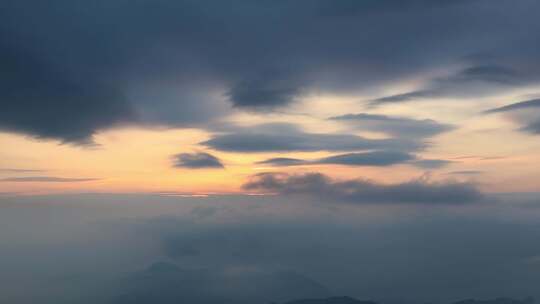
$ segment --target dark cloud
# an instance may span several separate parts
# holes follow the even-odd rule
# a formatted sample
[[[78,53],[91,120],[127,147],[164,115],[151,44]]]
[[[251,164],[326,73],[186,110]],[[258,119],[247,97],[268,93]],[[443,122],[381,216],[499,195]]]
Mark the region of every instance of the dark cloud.
[[[444,97],[454,97],[461,98],[496,94],[502,90],[513,88],[538,80],[538,75],[531,75],[527,77],[510,68],[496,65],[477,65],[463,69],[452,75],[447,77],[440,77],[430,80],[424,88],[414,91],[394,95],[386,96],[372,100],[370,105],[378,105],[388,103],[395,103],[412,101],[420,99],[426,99]]]
[[[427,144],[415,140],[405,139],[370,139],[354,135],[311,133],[304,132],[295,128],[293,124],[284,124],[278,125],[275,124],[271,125],[260,125],[242,128],[238,128],[234,131],[215,135],[210,139],[201,144],[217,150],[237,152],[310,151],[347,151],[380,149],[385,150],[410,151],[415,151],[424,148]]]
[[[309,164],[309,162],[305,160],[293,158],[287,158],[280,157],[276,158],[273,158],[258,162],[256,163],[259,164],[269,165],[276,166],[289,166],[302,165]]]
[[[420,159],[416,156],[410,153],[393,151],[371,151],[373,152],[350,153],[342,154],[311,160],[306,160],[291,158],[273,158],[258,162],[258,164],[265,164],[275,166],[290,166],[305,165],[328,164],[334,164],[352,166],[389,166],[397,164],[410,164],[422,168],[431,169],[440,168],[450,163],[452,161],[432,159]]]
[[[0,181],[5,182],[61,182],[59,183],[68,182],[83,182],[100,180],[97,178],[65,178],[61,177],[41,176],[32,176],[30,177],[11,177],[0,179]]]
[[[262,173],[252,177],[243,187],[247,190],[255,191],[277,192],[283,194],[301,194],[321,198],[326,198],[332,201],[336,200],[359,204],[368,203],[432,204],[465,204],[481,200],[483,196],[472,184],[453,182],[442,182],[438,183],[420,179],[398,184],[384,185],[361,179],[341,181],[332,179],[322,174],[316,173],[311,173],[299,175],[291,175],[283,173]]]
[[[216,157],[208,153],[202,152],[198,152],[194,153],[181,153],[173,156],[174,166],[178,168],[189,168],[193,169],[206,168],[224,168],[224,167],[220,160]]]
[[[433,120],[429,119],[420,120],[408,118],[383,115],[361,113],[359,114],[350,114],[329,118],[332,120],[341,121],[349,124],[361,130],[380,132],[396,137],[421,138],[431,137],[454,129],[453,125],[439,123]]]
[[[532,99],[534,100],[529,100],[516,103],[496,108],[485,111],[486,114],[495,113],[505,112],[517,110],[526,109],[533,108],[531,109],[540,108],[540,99]]]
[[[0,62],[2,66],[0,98],[0,130],[75,143],[89,143],[96,132],[123,124],[144,124],[175,126],[201,126],[228,113],[228,103],[240,108],[265,110],[286,105],[314,92],[374,94],[387,85],[410,79],[417,79],[458,65],[467,67],[451,76],[431,81],[417,92],[392,99],[409,99],[424,95],[473,95],[484,94],[535,82],[539,76],[538,43],[535,34],[540,28],[536,12],[540,7],[537,1],[471,1],[373,1],[264,1],[260,3],[244,0],[221,3],[203,0],[111,1],[55,0],[47,4],[26,0],[3,0],[0,11]]]
[[[271,73],[267,73],[258,78],[245,80],[232,87],[228,93],[229,100],[237,107],[243,107],[255,109],[258,108],[273,108],[290,104],[294,101],[296,97],[300,95],[300,87],[294,85],[287,77],[287,75],[275,75]]]
[[[414,156],[408,153],[385,151],[373,151],[375,152],[354,153],[350,153],[330,156],[314,160],[304,160],[289,158],[274,158],[258,162],[258,164],[267,164],[275,166],[291,166],[298,165],[321,164],[336,164],[354,166],[388,166],[407,162],[415,158]]]
[[[8,131],[30,134],[46,139],[57,138],[67,142],[73,142],[82,144],[91,142],[92,134],[97,130],[110,127],[134,119],[133,113],[124,96],[114,88],[100,82],[96,79],[81,79],[68,74],[60,67],[43,62],[34,55],[24,50],[5,45],[6,41],[0,41],[0,65],[3,69],[0,73],[0,81],[2,85],[0,92],[0,129]]]
[[[373,151],[375,152],[357,153],[352,153],[332,156],[323,158],[316,161],[317,163],[326,164],[336,164],[360,166],[388,166],[396,164],[402,164],[409,163],[424,167],[425,162],[446,162],[442,160],[416,160],[416,156],[408,153],[389,151]]]
[[[522,131],[533,134],[540,134],[540,99],[533,99],[512,104],[488,110],[484,112],[485,114],[502,113],[512,121],[522,126],[519,131]]]
[[[440,95],[436,93],[438,92],[427,90],[419,90],[421,91],[416,91],[381,97],[373,100],[369,103],[374,106],[376,105],[390,103],[395,103],[411,101],[419,99],[426,98],[438,97]]]

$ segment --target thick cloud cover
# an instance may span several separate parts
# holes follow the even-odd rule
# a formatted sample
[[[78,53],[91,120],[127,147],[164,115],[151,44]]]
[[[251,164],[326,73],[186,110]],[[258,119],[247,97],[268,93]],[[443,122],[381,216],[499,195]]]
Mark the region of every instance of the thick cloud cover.
[[[538,135],[540,132],[540,99],[534,99],[516,103],[501,107],[488,110],[483,113],[487,113],[485,114],[501,113],[505,114],[510,120],[523,126],[519,129],[525,132]]]
[[[404,183],[387,185],[359,179],[339,181],[319,173],[310,173],[295,175],[284,173],[262,173],[254,176],[243,186],[245,190],[271,192],[293,195],[306,195],[316,198],[324,198],[330,201],[341,201],[358,204],[394,203],[401,204],[465,204],[482,200],[483,194],[471,184],[454,182],[431,182],[425,179],[412,180]]]
[[[217,150],[236,152],[271,152],[294,151],[347,151],[380,149],[385,150],[410,151],[415,151],[423,148],[427,145],[420,141],[409,139],[397,139],[393,138],[385,139],[370,139],[355,135],[339,134],[310,133],[300,130],[293,124],[264,124],[244,128],[240,127],[221,134],[216,134],[210,139],[201,143],[201,144]]]
[[[220,160],[216,157],[208,153],[204,152],[198,152],[194,153],[181,153],[173,156],[173,166],[180,168],[189,168],[193,169],[204,168],[224,168],[224,167]]]
[[[311,92],[367,93],[372,95],[384,86],[411,78],[417,79],[451,67],[457,72],[428,81],[415,92],[406,92],[403,96],[383,97],[379,102],[445,95],[482,95],[537,82],[540,69],[536,34],[540,28],[536,12],[540,5],[537,1],[482,0],[464,1],[372,0],[260,1],[236,0],[227,2],[190,0],[84,1],[55,0],[44,3],[27,0],[4,0],[0,5],[0,108],[0,130],[75,143],[90,143],[95,132],[122,124],[153,124],[173,126],[199,126],[226,114],[230,104],[237,108],[266,109],[287,105]]]

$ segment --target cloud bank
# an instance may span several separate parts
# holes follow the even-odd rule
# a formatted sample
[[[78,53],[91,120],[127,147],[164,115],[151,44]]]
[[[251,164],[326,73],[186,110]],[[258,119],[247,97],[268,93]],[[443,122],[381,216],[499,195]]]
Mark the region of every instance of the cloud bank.
[[[89,144],[96,132],[128,124],[182,127],[201,127],[228,114],[232,108],[265,111],[287,106],[314,92],[373,95],[390,85],[394,85],[406,79],[425,79],[417,90],[394,96],[383,96],[374,103],[396,102],[421,98],[435,99],[441,96],[472,96],[488,95],[537,83],[539,79],[538,41],[534,35],[540,28],[536,12],[540,8],[537,1],[525,0],[518,3],[504,0],[442,1],[391,0],[373,1],[267,1],[260,3],[244,0],[221,3],[189,0],[125,1],[80,1],[54,0],[46,5],[26,0],[4,0],[0,12],[0,79],[3,85],[0,91],[0,130],[78,144]],[[434,71],[454,69],[454,74],[430,77]]]
[[[288,195],[307,195],[314,198],[324,198],[331,202],[338,201],[360,204],[392,203],[399,204],[443,204],[458,205],[481,201],[484,195],[471,184],[455,182],[433,182],[423,179],[412,180],[404,183],[387,185],[359,179],[342,181],[334,180],[329,177],[319,173],[310,173],[295,175],[283,173],[262,173],[254,176],[242,188],[252,191],[275,192]]]

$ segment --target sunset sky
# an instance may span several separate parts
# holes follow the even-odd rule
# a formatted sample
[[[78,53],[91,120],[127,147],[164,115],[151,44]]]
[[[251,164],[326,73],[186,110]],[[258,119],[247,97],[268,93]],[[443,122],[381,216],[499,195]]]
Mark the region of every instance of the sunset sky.
[[[472,298],[479,299],[540,297],[540,3],[535,0],[0,0],[0,304],[296,304],[292,300],[347,296],[373,301],[359,304],[532,304],[532,300],[456,301]],[[344,304],[333,301],[299,303]]]
[[[501,1],[476,1],[337,1],[266,1],[233,5],[204,1],[113,1],[36,3],[30,10],[24,1],[3,1],[0,14],[2,79],[0,123],[0,192],[26,194],[89,192],[124,193],[139,192],[208,193],[246,193],[242,186],[252,176],[266,172],[304,173],[317,171],[337,180],[363,179],[382,184],[396,184],[427,177],[434,182],[452,181],[473,183],[485,192],[532,192],[540,189],[540,83],[537,31],[540,24],[531,14],[539,7],[537,1]]]

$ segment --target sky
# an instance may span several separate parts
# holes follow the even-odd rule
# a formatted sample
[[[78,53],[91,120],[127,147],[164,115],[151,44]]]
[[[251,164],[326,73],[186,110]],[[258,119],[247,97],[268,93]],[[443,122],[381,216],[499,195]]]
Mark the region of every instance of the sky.
[[[538,43],[535,34],[540,25],[536,19],[537,1],[444,1],[373,1],[233,1],[225,4],[218,1],[54,1],[47,3],[2,1],[0,54],[2,69],[0,128],[0,191],[27,194],[89,192],[121,193],[130,192],[243,193],[242,185],[250,176],[266,172],[308,173],[319,172],[343,179],[367,179],[382,183],[400,183],[429,174],[433,180],[473,181],[486,192],[531,192],[539,189],[538,161],[540,122]]]
[[[235,0],[227,1],[205,0],[3,0],[0,4],[0,209],[6,220],[0,242],[14,248],[0,259],[22,271],[43,274],[34,282],[14,269],[13,291],[4,291],[22,304],[41,292],[60,304],[57,294],[37,288],[51,276],[81,278],[55,281],[51,290],[71,290],[64,300],[72,304],[86,287],[138,270],[167,275],[202,287],[242,273],[228,288],[216,290],[216,298],[244,296],[238,303],[257,299],[285,301],[298,296],[348,294],[364,298],[389,299],[385,293],[396,275],[395,298],[428,301],[448,301],[470,296],[532,295],[540,249],[530,244],[538,234],[535,202],[540,201],[540,44],[540,2],[533,0]],[[38,265],[34,252],[42,252],[47,264],[49,256],[64,255],[77,275]],[[95,242],[103,272],[87,277],[86,247],[81,240]],[[267,293],[248,294],[246,272],[269,285]],[[245,247],[245,255],[234,252],[206,256],[200,252],[215,251],[215,246]],[[418,290],[434,274],[452,284],[434,285],[422,295]],[[282,299],[272,299],[274,281],[286,282]],[[471,288],[458,284],[462,276],[455,270],[470,271]],[[188,264],[189,279],[170,275]],[[113,243],[125,237],[129,248],[140,248],[127,252]],[[324,234],[328,243],[310,239],[308,231]],[[365,273],[353,267],[355,255],[364,261]],[[192,268],[199,265],[212,269],[204,275]],[[136,233],[155,233],[156,241]],[[30,285],[29,296],[16,288]],[[297,255],[319,253],[305,261]],[[207,304],[195,294],[185,298]],[[328,248],[347,249],[341,256]],[[274,260],[261,252],[266,250],[276,254]],[[427,260],[426,272],[420,271],[423,258]],[[401,256],[379,254],[389,249]],[[196,245],[175,247],[174,241]],[[129,295],[117,303],[132,303]],[[231,238],[222,237],[223,230],[231,232]],[[53,225],[36,234],[32,231]],[[491,277],[501,273],[499,282]],[[363,274],[371,279],[358,281]]]

